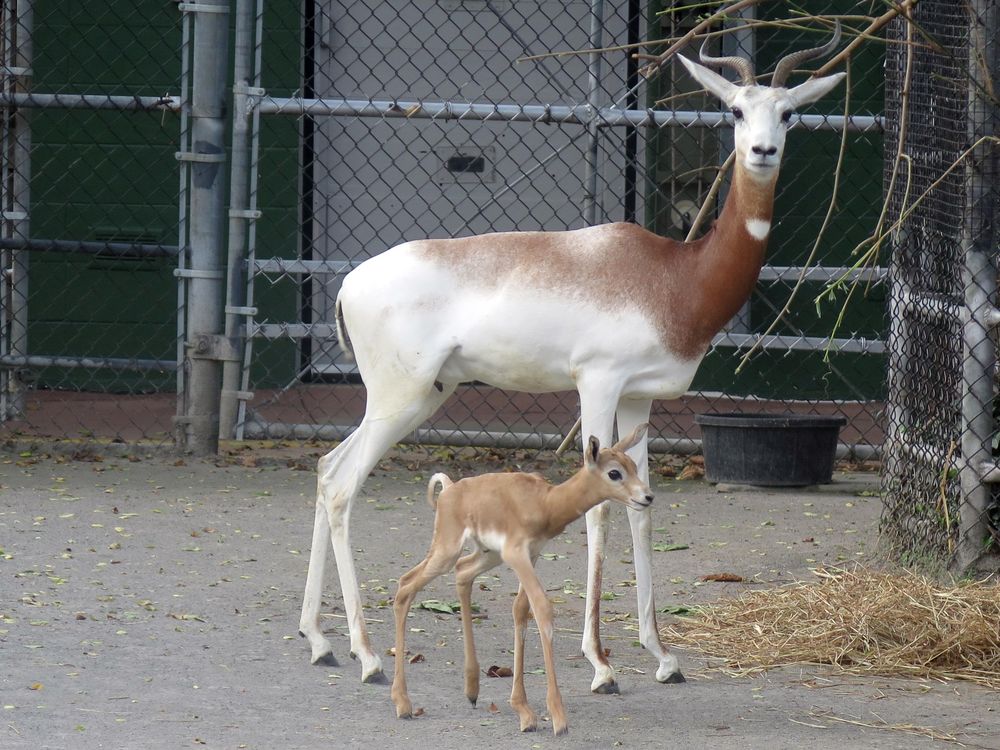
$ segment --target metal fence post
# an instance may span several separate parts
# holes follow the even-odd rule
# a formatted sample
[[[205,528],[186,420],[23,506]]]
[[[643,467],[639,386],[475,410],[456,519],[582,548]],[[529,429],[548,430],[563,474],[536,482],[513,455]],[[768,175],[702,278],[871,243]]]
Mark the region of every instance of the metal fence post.
[[[13,114],[8,124],[10,169],[9,197],[2,208],[6,236],[26,244],[30,236],[31,131],[29,116],[25,108],[12,106]],[[29,251],[25,248],[10,249],[3,272],[9,274],[9,327],[6,331],[7,345],[3,353],[16,357],[28,357],[28,317]],[[11,8],[5,8],[4,12],[9,14],[5,20],[8,73],[12,82],[11,93],[25,94],[30,92],[32,56],[33,4],[30,0],[23,0]],[[0,422],[7,418],[21,418],[24,413],[24,387],[18,371],[5,372],[3,413],[0,413]],[[0,328],[6,323],[0,318]]]
[[[587,125],[588,139],[588,148],[586,154],[586,173],[584,187],[584,219],[587,226],[595,225],[598,221],[598,204],[597,197],[598,175],[598,155],[600,136],[598,108],[601,102],[602,51],[590,52],[588,59],[588,89],[589,121]],[[592,50],[598,50],[603,46],[604,32],[604,0],[591,0],[590,36],[589,43]]]
[[[223,318],[225,267],[224,261],[225,153],[224,138],[226,127],[226,75],[228,63],[229,0],[201,0],[181,9],[194,13],[191,125],[192,151],[178,156],[191,162],[190,216],[187,267],[180,272],[186,281],[186,352],[184,365],[187,372],[180,432],[182,450],[198,454],[214,453],[218,446],[222,361],[235,356],[223,336]]]
[[[997,177],[1000,173],[995,142],[980,143],[966,162],[965,181],[967,208],[962,227],[962,252],[965,263],[963,276],[965,301],[961,451],[962,461],[960,478],[962,491],[959,535],[953,567],[957,573],[975,572],[988,554],[990,540],[988,512],[992,494],[992,487],[985,482],[983,468],[992,459],[992,440],[996,425],[993,414],[994,374],[997,364],[997,352],[991,334],[1000,316],[997,309],[996,222]],[[978,0],[970,5],[968,137],[971,144],[996,135],[999,111],[992,98],[994,74],[999,73],[997,32],[1000,13],[996,0]]]
[[[254,8],[251,0],[237,0],[234,51],[234,74],[228,251],[226,273],[225,335],[241,354],[241,361],[226,359],[223,364],[219,435],[226,439],[232,438],[237,419],[242,369],[242,350],[245,345],[247,313],[253,313],[246,305],[245,257],[248,225],[258,214],[248,210],[250,114],[249,101],[252,71]]]

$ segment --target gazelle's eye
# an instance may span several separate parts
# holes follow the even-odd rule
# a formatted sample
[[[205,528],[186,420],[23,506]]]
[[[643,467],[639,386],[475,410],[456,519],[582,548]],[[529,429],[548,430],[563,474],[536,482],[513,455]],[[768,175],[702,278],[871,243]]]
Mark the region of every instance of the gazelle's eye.
[[[782,122],[789,123],[793,113],[791,110],[789,110],[782,113],[781,118]]]
[[[620,471],[616,469],[613,469],[608,472],[608,477],[613,481],[621,481],[622,475]]]
[[[732,113],[735,120],[739,121],[743,119],[743,113],[742,109],[738,108],[733,108]]]

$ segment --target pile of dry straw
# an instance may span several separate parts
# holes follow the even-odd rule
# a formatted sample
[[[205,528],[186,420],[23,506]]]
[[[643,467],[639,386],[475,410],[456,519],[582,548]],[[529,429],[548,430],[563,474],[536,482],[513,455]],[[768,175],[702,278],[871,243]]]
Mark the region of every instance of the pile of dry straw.
[[[993,582],[972,583],[943,588],[915,574],[874,572],[861,568],[854,570],[817,570],[818,582],[799,583],[778,588],[748,592],[738,598],[700,608],[695,616],[679,618],[662,632],[666,642],[709,656],[713,667],[734,675],[749,675],[777,666],[810,664],[833,665],[851,673],[969,680],[1000,691],[1000,588]]]

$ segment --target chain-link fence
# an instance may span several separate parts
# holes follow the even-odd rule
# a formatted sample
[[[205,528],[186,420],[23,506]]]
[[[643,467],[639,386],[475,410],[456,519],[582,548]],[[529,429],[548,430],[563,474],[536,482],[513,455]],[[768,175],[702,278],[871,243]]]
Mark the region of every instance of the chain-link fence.
[[[998,195],[996,143],[997,114],[992,74],[998,70],[998,7],[994,1],[958,4],[942,1],[918,3],[912,24],[898,22],[891,26],[886,88],[901,95],[887,99],[887,142],[886,181],[890,199],[888,236],[892,259],[890,357],[885,464],[886,503],[881,533],[907,560],[928,565],[950,564],[957,571],[997,567],[1000,521],[995,481],[1000,480],[996,462],[997,446],[995,394],[997,309],[996,230]]]
[[[84,7],[24,0],[4,3],[3,264],[2,410],[5,433],[163,441],[220,411],[215,401],[191,402],[222,378],[222,434],[340,437],[360,419],[364,398],[355,374],[333,344],[331,311],[340,278],[358,263],[404,240],[516,229],[564,229],[608,221],[634,221],[666,236],[685,237],[731,147],[731,123],[674,62],[646,81],[632,52],[656,54],[699,21],[699,7],[662,2],[569,3],[502,0],[412,0],[402,3],[309,1],[298,4],[107,2]],[[696,412],[764,409],[846,414],[845,443],[862,448],[881,444],[883,270],[850,268],[853,250],[877,220],[882,159],[880,45],[863,45],[852,57],[852,85],[796,119],[786,152],[768,264],[750,301],[714,343],[688,396],[655,409],[659,447],[691,448]],[[429,439],[492,444],[552,443],[574,421],[576,395],[512,395],[470,384],[430,424]],[[825,39],[830,25],[786,18],[783,4],[763,3],[726,27],[712,27],[712,52],[747,55],[765,72],[784,53]],[[813,300],[829,282],[845,276],[870,281],[867,297],[855,296],[837,326],[834,306],[816,315]],[[187,93],[221,86],[231,56],[239,85],[198,114]],[[232,158],[228,233],[218,187],[228,171],[224,151]],[[860,9],[863,4],[814,1],[802,7],[819,14]],[[768,330],[801,275],[802,288],[775,330]],[[737,372],[736,363],[753,342],[762,349]],[[245,329],[253,344],[244,350],[232,341]],[[709,216],[726,200],[725,179]],[[233,111],[231,134],[216,133]],[[551,55],[594,48],[600,53]],[[207,329],[224,338],[198,338]],[[211,198],[198,196],[212,182]]]
[[[215,436],[341,438],[357,424],[365,407],[363,385],[334,342],[334,300],[345,273],[402,241],[627,221],[679,240],[696,233],[703,206],[710,222],[727,198],[733,119],[695,85],[674,59],[647,79],[640,67],[694,28],[713,7],[656,0],[561,2],[553,0],[305,0],[300,3],[207,0],[195,4],[111,0],[83,5],[41,0],[6,0],[2,13],[0,310],[0,413],[2,434],[154,442],[211,450]],[[996,217],[994,72],[999,24],[994,0],[962,4],[933,0],[899,6],[914,18],[883,25],[899,8],[845,0],[811,0],[794,5],[760,2],[699,33],[681,52],[693,57],[702,38],[713,55],[746,55],[762,74],[787,52],[824,42],[839,15],[850,43],[847,85],[794,117],[783,159],[767,261],[749,301],[714,341],[688,394],[653,407],[654,449],[696,449],[695,413],[716,411],[786,411],[845,415],[841,441],[863,456],[882,448],[886,469],[885,537],[911,559],[948,560],[959,570],[996,563],[998,521],[995,413]],[[508,393],[474,383],[461,387],[415,439],[479,445],[555,445],[579,414],[577,395]]]
[[[631,221],[674,239],[687,236],[703,203],[712,219],[728,196],[725,176],[717,198],[706,200],[732,146],[732,119],[672,61],[647,80],[633,51],[654,56],[698,24],[707,9],[691,3],[455,0],[156,3],[4,2],[2,20],[2,323],[0,333],[0,409],[3,434],[171,442],[176,434],[185,448],[219,418],[223,435],[339,438],[357,424],[364,409],[363,386],[334,343],[333,300],[346,271],[403,240],[508,230],[577,228],[594,222]],[[708,411],[793,411],[847,416],[840,440],[863,455],[886,443],[888,501],[883,530],[911,553],[954,554],[970,540],[989,553],[995,531],[993,393],[995,302],[992,155],[991,91],[996,31],[993,4],[920,1],[914,26],[897,21],[885,45],[866,40],[850,54],[848,85],[795,116],[785,153],[767,262],[749,302],[714,342],[688,395],[654,406],[655,450],[696,448],[695,414]],[[515,394],[469,383],[417,435],[417,439],[487,445],[554,445],[578,416],[576,394]],[[887,9],[864,2],[814,0],[797,4],[761,3],[706,31],[712,54],[746,54],[763,74],[784,54],[828,39],[834,14],[843,17],[846,44]],[[885,311],[885,268],[893,257],[891,322]],[[880,254],[867,254],[879,233],[887,234]],[[756,343],[760,348],[737,370],[742,357]]]
[[[0,189],[2,212],[0,312],[0,416],[4,435],[25,433],[54,437],[171,440],[177,388],[179,300],[174,272],[178,264],[178,170],[174,156],[179,142],[181,19],[174,4],[158,2],[65,3],[54,0],[5,0],[2,6],[2,121],[0,125]]]
[[[240,436],[343,438],[360,420],[365,400],[352,364],[339,353],[333,330],[334,301],[344,272],[402,241],[511,230],[568,229],[610,221],[633,221],[666,236],[684,239],[732,147],[732,120],[692,82],[676,60],[647,81],[633,52],[655,55],[699,23],[703,7],[665,2],[514,2],[510,0],[411,0],[400,2],[314,0],[294,9],[269,3],[258,17],[261,97],[252,110],[259,119],[260,193],[251,197],[261,213],[250,263],[253,351],[241,390],[248,397],[236,427]],[[862,452],[882,442],[884,297],[882,268],[851,269],[854,248],[873,230],[882,201],[882,46],[869,43],[852,55],[850,85],[799,115],[790,133],[775,207],[776,223],[761,281],[738,317],[716,338],[687,397],[656,404],[653,419],[659,446],[690,449],[698,434],[692,418],[701,411],[787,410],[848,416],[841,440]],[[417,437],[426,440],[495,445],[557,444],[579,413],[576,394],[515,395],[474,384],[462,387]],[[785,4],[767,3],[709,31],[712,53],[748,55],[762,74],[787,52],[825,42],[833,24],[788,17]],[[826,303],[818,316],[816,300],[832,279],[867,282],[838,322],[839,305]],[[813,14],[847,12],[868,4],[816,1],[801,6]],[[776,328],[769,330],[802,275],[801,289]],[[737,372],[741,356],[756,342],[761,349]],[[709,221],[724,203],[729,182],[724,181]],[[550,55],[596,48],[602,52]],[[683,54],[698,55],[694,43]]]

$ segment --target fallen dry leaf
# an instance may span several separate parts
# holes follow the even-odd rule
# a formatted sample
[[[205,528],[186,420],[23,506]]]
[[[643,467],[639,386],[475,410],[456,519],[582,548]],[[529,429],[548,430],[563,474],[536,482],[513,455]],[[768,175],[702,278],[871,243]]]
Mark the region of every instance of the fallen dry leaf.
[[[495,714],[500,712],[500,710],[498,706],[494,703],[490,703],[488,710],[491,713]]]
[[[417,717],[421,716],[425,714],[424,708],[420,707],[417,708],[412,711],[412,717]]]
[[[704,476],[704,467],[690,461],[683,469],[677,477],[678,480],[691,480],[700,478]]]
[[[744,578],[739,575],[731,573],[714,573],[705,575],[700,578],[701,581],[716,582],[743,582]]]
[[[409,659],[409,664],[413,664],[425,661],[425,657],[419,653],[414,655]]]
[[[512,669],[508,667],[502,667],[495,665],[491,665],[486,671],[486,675],[489,677],[511,677],[513,673]]]

